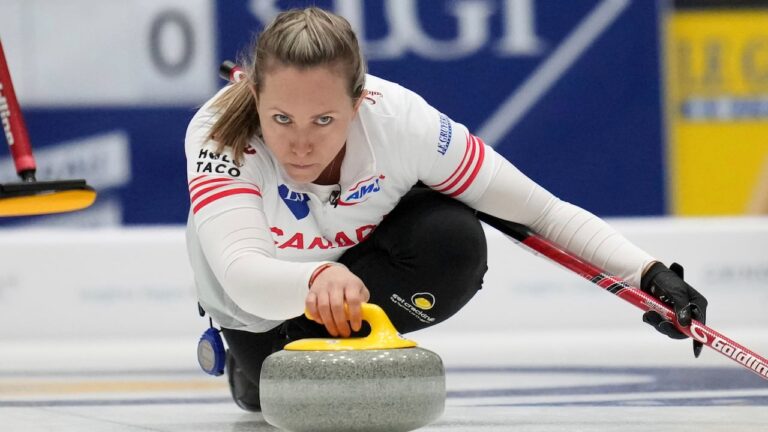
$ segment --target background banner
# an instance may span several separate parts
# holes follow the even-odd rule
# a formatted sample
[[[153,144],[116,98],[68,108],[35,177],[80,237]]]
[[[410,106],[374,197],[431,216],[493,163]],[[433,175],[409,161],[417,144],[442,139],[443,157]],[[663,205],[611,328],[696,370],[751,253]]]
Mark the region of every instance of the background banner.
[[[184,224],[188,209],[183,144],[187,124],[196,109],[224,83],[215,76],[221,59],[233,59],[246,48],[255,33],[280,10],[312,3],[345,15],[360,34],[372,73],[411,88],[444,113],[466,125],[536,181],[560,197],[602,216],[659,215],[666,213],[664,157],[660,87],[660,47],[657,2],[636,0],[373,0],[281,1],[259,0],[140,0],[134,1],[74,0],[63,3],[40,0],[0,0],[0,31],[35,149],[40,156],[41,177],[84,177],[96,185],[100,194],[95,206],[82,214],[0,221],[3,225],[57,224],[108,225]],[[0,153],[0,182],[15,179],[8,158]]]
[[[720,8],[678,10],[666,18],[667,107],[669,130],[669,159],[671,210],[677,215],[712,215],[758,213],[768,214],[768,2],[763,2],[763,7],[738,10],[724,10]]]

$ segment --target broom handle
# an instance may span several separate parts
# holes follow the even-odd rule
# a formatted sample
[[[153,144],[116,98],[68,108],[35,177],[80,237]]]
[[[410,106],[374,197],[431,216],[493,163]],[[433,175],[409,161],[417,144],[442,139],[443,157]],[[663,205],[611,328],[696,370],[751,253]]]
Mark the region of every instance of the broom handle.
[[[692,319],[690,327],[681,327],[675,321],[675,315],[673,310],[655,298],[639,289],[634,288],[618,277],[610,274],[588,263],[537,234],[527,226],[503,220],[478,211],[478,218],[535,252],[557,263],[605,290],[614,294],[629,303],[644,311],[653,310],[675,324],[678,330],[744,367],[764,379],[768,380],[768,359],[762,356],[698,321]]]
[[[35,181],[36,165],[24,120],[16,97],[1,40],[0,41],[0,116],[8,145],[19,177],[24,181]]]

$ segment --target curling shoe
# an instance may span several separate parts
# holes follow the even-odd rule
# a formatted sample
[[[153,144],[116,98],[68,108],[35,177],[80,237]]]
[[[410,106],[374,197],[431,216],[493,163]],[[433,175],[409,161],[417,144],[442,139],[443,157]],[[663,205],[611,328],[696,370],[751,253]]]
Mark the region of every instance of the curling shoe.
[[[251,412],[260,412],[261,408],[259,396],[259,387],[258,383],[253,383],[237,365],[234,356],[227,350],[226,363],[226,367],[230,392],[234,401],[241,409]]]

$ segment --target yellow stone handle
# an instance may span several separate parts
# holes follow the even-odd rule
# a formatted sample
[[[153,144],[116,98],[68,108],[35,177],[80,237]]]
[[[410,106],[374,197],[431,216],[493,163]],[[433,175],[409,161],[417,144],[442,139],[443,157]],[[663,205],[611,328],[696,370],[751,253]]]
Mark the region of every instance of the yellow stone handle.
[[[357,350],[376,350],[402,348],[409,348],[417,346],[416,342],[400,336],[384,311],[377,305],[364,302],[361,306],[363,320],[368,322],[371,328],[370,334],[362,338],[326,338],[304,339],[293,342],[285,346],[284,350],[295,351],[326,351]],[[312,319],[307,311],[306,316]]]

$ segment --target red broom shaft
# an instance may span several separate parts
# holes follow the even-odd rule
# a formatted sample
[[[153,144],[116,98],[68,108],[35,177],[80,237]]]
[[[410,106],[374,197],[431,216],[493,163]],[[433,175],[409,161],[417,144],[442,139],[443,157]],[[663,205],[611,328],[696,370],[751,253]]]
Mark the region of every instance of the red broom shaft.
[[[0,40],[0,116],[5,134],[15,165],[17,173],[24,179],[33,178],[36,166],[27,131],[14,90],[10,73],[2,45]]]
[[[561,249],[547,240],[535,234],[530,234],[521,242],[526,246],[545,256],[639,308],[644,311],[654,310],[659,313],[667,320],[676,323],[675,315],[673,310],[650,295],[638,289],[632,287],[618,277],[609,274]],[[698,321],[692,320],[690,327],[675,326],[683,333],[701,342],[705,345],[747,368],[768,381],[768,360]]]

